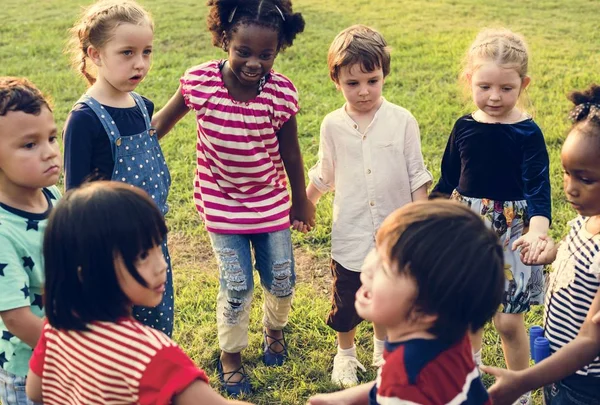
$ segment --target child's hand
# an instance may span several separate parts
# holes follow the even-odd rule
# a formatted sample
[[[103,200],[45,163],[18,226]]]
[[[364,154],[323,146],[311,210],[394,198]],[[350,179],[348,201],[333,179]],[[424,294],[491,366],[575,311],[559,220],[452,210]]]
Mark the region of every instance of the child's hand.
[[[346,405],[345,399],[336,393],[330,393],[328,394],[319,394],[308,399],[307,405]]]
[[[480,366],[481,370],[486,373],[495,376],[495,383],[487,390],[490,396],[494,405],[512,405],[523,393],[519,387],[520,380],[519,380],[517,372],[499,368],[487,366]]]
[[[512,248],[514,250],[520,249],[520,257],[522,262],[527,265],[540,265],[549,264],[554,261],[556,254],[556,246],[552,238],[545,234],[527,233],[514,242]]]
[[[292,206],[290,212],[290,220],[292,225],[292,229],[296,230],[303,233],[306,233],[312,230],[315,225],[315,216],[316,208],[314,204],[306,198],[304,198],[299,201],[293,201]]]

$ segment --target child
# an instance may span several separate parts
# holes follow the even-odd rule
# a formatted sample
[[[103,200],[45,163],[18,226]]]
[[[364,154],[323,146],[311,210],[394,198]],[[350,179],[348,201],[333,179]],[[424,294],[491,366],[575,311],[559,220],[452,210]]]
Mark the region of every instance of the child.
[[[575,105],[570,115],[574,123],[563,146],[561,154],[564,176],[564,188],[567,200],[579,215],[569,223],[571,229],[564,241],[555,246],[551,239],[547,238],[548,243],[539,256],[539,263],[552,263],[553,271],[550,276],[545,303],[545,336],[550,342],[551,356],[528,370],[513,372],[487,367],[483,369],[499,378],[490,391],[496,404],[510,404],[520,393],[545,385],[544,391],[545,403],[549,405],[582,404],[592,405],[600,403],[600,326],[591,322],[592,318],[600,309],[600,166],[598,162],[600,158],[600,86],[594,85],[584,92],[573,92],[569,98]],[[530,247],[524,244],[522,251],[525,255]]]
[[[435,405],[454,403],[467,404],[491,404],[473,359],[467,330],[480,328],[491,318],[501,301],[504,280],[503,267],[503,251],[496,237],[473,212],[458,203],[438,200],[430,202],[415,202],[398,209],[385,219],[377,234],[376,246],[366,259],[361,276],[363,285],[357,293],[355,306],[360,317],[386,327],[385,362],[378,372],[377,381],[334,393],[315,396],[308,401],[311,405],[342,404],[412,404]]]
[[[327,115],[322,123],[318,163],[309,171],[310,182],[307,189],[308,198],[316,205],[323,192],[335,190],[332,236],[331,270],[333,278],[332,308],[326,323],[337,332],[338,348],[332,371],[332,382],[346,386],[358,384],[356,368],[365,369],[357,359],[354,338],[357,325],[363,320],[357,315],[354,303],[355,295],[360,286],[360,270],[365,258],[375,245],[375,232],[389,213],[411,201],[427,199],[427,187],[433,178],[425,168],[421,152],[418,124],[410,112],[384,99],[381,94],[384,82],[390,70],[390,56],[385,39],[377,31],[362,25],[354,25],[337,35],[329,49],[328,64],[331,78],[347,102],[343,107]],[[374,323],[374,342],[373,365],[379,366],[382,362],[385,330]]]
[[[48,101],[35,86],[26,79],[10,77],[0,77],[0,335],[0,402],[4,405],[21,405],[32,404],[26,398],[24,390],[31,350],[35,347],[42,331],[43,303],[42,292],[43,280],[42,239],[49,213],[60,195],[55,185],[59,178],[62,161],[57,140],[57,131],[52,112]]]
[[[95,182],[67,193],[51,217],[44,240],[47,316],[40,339],[31,359],[26,389],[28,397],[45,404],[88,403],[135,404],[230,404],[210,388],[206,374],[196,367],[177,345],[162,333],[140,323],[132,317],[132,305],[155,306],[162,300],[167,280],[167,266],[161,246],[167,231],[163,217],[153,201],[144,191],[116,182]]]
[[[441,177],[433,192],[452,194],[452,198],[465,204],[482,217],[501,239],[505,252],[505,269],[506,277],[505,292],[500,311],[494,318],[494,323],[501,337],[507,366],[513,370],[526,369],[529,364],[529,342],[524,325],[524,314],[537,299],[542,289],[543,280],[541,267],[527,267],[511,245],[520,238],[532,244],[531,252],[523,258],[528,264],[537,251],[539,242],[547,234],[551,217],[549,161],[542,132],[530,116],[516,106],[520,96],[531,80],[527,75],[528,51],[522,37],[506,29],[481,31],[467,53],[463,76],[469,84],[477,111],[459,118],[450,135],[441,166]],[[480,365],[482,330],[472,338],[476,361]],[[527,395],[520,399],[520,404],[528,404],[531,398]],[[528,225],[530,231],[522,236]]]
[[[66,122],[64,131],[66,172],[66,189],[80,186],[86,179],[111,179],[142,188],[150,195],[164,215],[168,212],[167,200],[171,179],[163,154],[150,122],[154,107],[152,102],[132,91],[146,76],[150,67],[153,39],[153,22],[148,13],[132,0],[105,0],[94,4],[84,11],[82,18],[73,28],[72,51],[79,70],[91,86],[74,106]],[[162,249],[168,264],[167,282],[163,299],[156,308],[134,307],[134,313],[136,319],[171,336],[173,327],[173,290],[170,258],[166,238]]]
[[[291,306],[295,280],[295,274],[290,232],[290,220],[296,229],[309,230],[314,224],[314,206],[306,197],[303,165],[297,137],[296,114],[298,110],[297,92],[290,80],[271,69],[279,52],[292,45],[294,38],[304,27],[304,21],[300,13],[293,13],[290,0],[210,0],[208,22],[214,44],[227,52],[228,59],[210,61],[188,69],[181,79],[180,87],[165,107],[153,119],[161,137],[192,108],[197,124],[197,166],[194,185],[194,197],[196,206],[206,225],[219,266],[221,286],[217,299],[217,324],[221,354],[218,366],[220,379],[226,391],[233,395],[251,390],[239,353],[247,346],[250,305],[253,296],[252,247],[264,292],[264,362],[268,365],[281,365],[288,353],[283,333]],[[291,209],[286,183],[286,171],[290,180],[292,195]]]

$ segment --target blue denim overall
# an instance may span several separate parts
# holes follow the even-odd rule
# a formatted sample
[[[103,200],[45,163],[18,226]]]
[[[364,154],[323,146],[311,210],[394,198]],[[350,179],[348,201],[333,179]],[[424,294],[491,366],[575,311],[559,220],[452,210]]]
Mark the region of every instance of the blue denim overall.
[[[167,200],[171,179],[162,151],[155,133],[155,129],[151,127],[149,114],[142,98],[137,93],[131,92],[131,94],[142,113],[146,124],[146,130],[139,134],[128,136],[121,136],[113,119],[99,102],[85,93],[78,102],[89,106],[99,118],[110,140],[115,164],[111,180],[124,182],[145,190],[155,202],[164,216],[168,211]],[[162,248],[168,266],[166,287],[162,302],[155,308],[150,307],[134,306],[133,313],[136,319],[146,325],[163,332],[169,336],[172,336],[174,307],[173,286],[171,264],[166,238]]]

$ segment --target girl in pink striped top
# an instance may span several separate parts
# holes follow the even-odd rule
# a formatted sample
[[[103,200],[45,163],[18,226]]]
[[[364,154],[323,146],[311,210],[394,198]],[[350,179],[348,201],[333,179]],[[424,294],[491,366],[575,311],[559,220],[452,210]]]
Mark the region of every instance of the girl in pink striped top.
[[[210,0],[208,22],[214,44],[227,52],[227,59],[210,61],[188,69],[180,81],[180,87],[168,103],[153,119],[159,135],[163,136],[190,110],[194,111],[197,123],[197,165],[194,184],[194,198],[196,206],[206,225],[219,266],[221,287],[217,299],[218,334],[221,351],[218,369],[223,388],[233,396],[250,390],[248,378],[242,365],[240,352],[247,346],[250,305],[253,294],[252,249],[264,292],[264,360],[267,365],[282,365],[287,353],[283,332],[291,306],[295,277],[290,231],[291,222],[296,230],[307,231],[314,225],[315,207],[306,199],[304,169],[297,134],[298,95],[295,87],[288,78],[271,69],[279,52],[292,45],[295,35],[304,30],[304,20],[300,13],[293,13],[290,0]],[[292,193],[291,205],[287,187],[286,172],[289,179]]]

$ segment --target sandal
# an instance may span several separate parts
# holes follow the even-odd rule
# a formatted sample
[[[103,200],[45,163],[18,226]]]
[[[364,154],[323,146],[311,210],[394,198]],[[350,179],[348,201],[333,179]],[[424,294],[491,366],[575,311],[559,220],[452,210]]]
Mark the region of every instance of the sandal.
[[[219,375],[219,379],[221,383],[223,390],[228,394],[233,397],[237,397],[242,394],[249,394],[251,391],[251,386],[249,382],[248,376],[245,371],[243,365],[236,370],[229,372],[224,372],[222,364],[219,358],[217,365],[217,371]],[[236,382],[230,382],[231,378],[237,374],[242,376],[241,380]]]
[[[279,339],[276,338],[267,334],[266,330],[263,330],[264,343],[263,350],[263,362],[268,366],[281,366],[287,358],[288,355],[287,346],[284,335]],[[272,347],[275,344],[279,344],[284,348],[279,351],[274,351]],[[268,343],[268,339],[272,339],[272,343]]]

